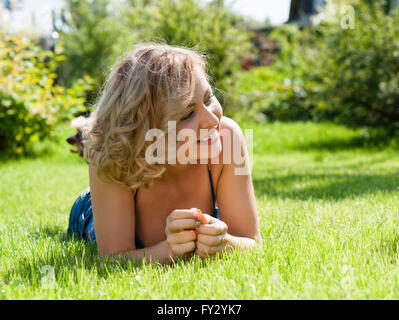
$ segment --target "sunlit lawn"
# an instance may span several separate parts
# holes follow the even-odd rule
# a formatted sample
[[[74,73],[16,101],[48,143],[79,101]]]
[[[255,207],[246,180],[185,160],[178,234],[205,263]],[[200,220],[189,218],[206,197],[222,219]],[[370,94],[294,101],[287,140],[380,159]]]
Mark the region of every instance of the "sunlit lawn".
[[[69,211],[76,197],[89,184],[86,163],[76,155],[69,152],[69,146],[63,141],[74,131],[67,127],[59,129],[60,145],[48,145],[52,151],[46,154],[19,160],[8,160],[2,156],[0,166],[0,298],[5,299],[280,299],[399,299],[399,201],[398,197],[399,151],[394,141],[374,136],[363,130],[351,130],[330,124],[296,123],[263,125],[244,124],[243,129],[254,129],[253,160],[253,178],[264,246],[262,250],[247,252],[236,252],[206,262],[195,258],[168,266],[136,263],[126,260],[104,261],[97,256],[95,246],[82,242],[72,241],[66,235]]]

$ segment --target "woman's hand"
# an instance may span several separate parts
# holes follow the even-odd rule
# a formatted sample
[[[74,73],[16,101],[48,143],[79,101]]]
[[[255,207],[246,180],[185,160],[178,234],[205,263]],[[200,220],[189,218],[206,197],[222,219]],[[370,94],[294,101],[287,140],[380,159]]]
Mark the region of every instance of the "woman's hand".
[[[202,214],[207,217],[208,223],[206,224],[201,224],[198,228],[198,234],[196,244],[196,249],[195,253],[199,255],[204,258],[213,257],[219,252],[223,252],[226,248],[228,235],[227,232],[228,228],[226,224],[222,221],[206,214]]]
[[[166,224],[165,231],[167,237],[167,241],[172,252],[174,256],[182,256],[195,250],[196,246],[197,234],[196,230],[197,225],[193,215],[195,211],[191,210],[181,210],[177,209],[172,211],[169,215],[166,220]]]

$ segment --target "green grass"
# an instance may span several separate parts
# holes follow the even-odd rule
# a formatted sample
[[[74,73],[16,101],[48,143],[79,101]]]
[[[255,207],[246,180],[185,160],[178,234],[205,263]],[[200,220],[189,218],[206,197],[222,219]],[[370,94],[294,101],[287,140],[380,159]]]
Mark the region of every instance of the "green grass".
[[[69,210],[77,196],[89,184],[86,163],[74,154],[69,153],[69,146],[62,141],[74,131],[68,128],[59,129],[61,143],[44,145],[50,150],[45,154],[17,160],[1,158],[0,169],[0,299],[399,299],[399,293],[399,209],[398,189],[399,185],[399,153],[396,141],[362,130],[352,130],[330,124],[296,123],[262,125],[245,124],[242,129],[254,129],[253,177],[264,248],[245,252],[237,251],[206,262],[196,258],[169,266],[142,263],[121,259],[114,261],[102,260],[97,256],[95,246],[79,241],[73,241],[66,236]],[[55,278],[50,288],[45,280]],[[43,146],[37,149],[37,154],[45,150]]]

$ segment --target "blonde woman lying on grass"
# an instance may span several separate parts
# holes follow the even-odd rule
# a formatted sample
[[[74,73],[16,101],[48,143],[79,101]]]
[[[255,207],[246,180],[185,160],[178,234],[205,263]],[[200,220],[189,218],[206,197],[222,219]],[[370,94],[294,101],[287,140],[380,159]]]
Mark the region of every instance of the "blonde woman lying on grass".
[[[100,256],[124,256],[169,264],[178,256],[186,257],[195,254],[205,258],[236,248],[245,249],[261,244],[257,211],[249,164],[248,153],[243,134],[237,123],[223,115],[222,107],[214,95],[208,82],[204,57],[194,51],[165,45],[150,44],[136,47],[116,63],[110,73],[97,101],[84,135],[84,156],[89,165],[90,186],[76,199],[70,214],[68,232],[92,242],[96,242]],[[243,166],[234,163],[234,151],[244,156],[246,168],[245,174],[236,174]]]

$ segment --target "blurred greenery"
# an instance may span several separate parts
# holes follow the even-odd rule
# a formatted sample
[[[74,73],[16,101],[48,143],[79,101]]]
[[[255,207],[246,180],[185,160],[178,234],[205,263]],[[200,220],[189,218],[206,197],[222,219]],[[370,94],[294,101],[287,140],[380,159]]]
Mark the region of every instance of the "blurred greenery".
[[[100,89],[110,68],[117,58],[136,43],[149,42],[158,42],[195,49],[207,54],[212,80],[212,85],[218,89],[219,99],[222,95],[228,99],[229,95],[225,93],[234,81],[237,73],[240,69],[241,61],[253,50],[248,31],[243,24],[244,20],[227,9],[222,0],[206,2],[195,0],[129,0],[114,2],[107,0],[67,0],[67,10],[70,14],[68,32],[61,32],[60,41],[58,48],[66,58],[59,67],[58,71],[64,84],[69,84],[76,78],[89,75],[95,80],[94,91],[88,99],[92,101]]]
[[[273,30],[271,37],[279,42],[281,55],[272,66],[255,69],[243,74],[237,84],[237,101],[244,106],[248,102],[251,110],[245,113],[259,118],[259,113],[268,119],[277,120],[331,120],[355,127],[367,126],[385,128],[388,133],[395,133],[399,123],[399,7],[388,9],[386,1],[344,0],[340,1],[329,1],[316,18],[320,21],[302,29],[288,23]],[[344,9],[346,4],[353,7],[353,28],[348,28],[349,15]]]
[[[5,151],[10,154],[21,155],[26,155],[35,141],[54,137],[55,126],[62,121],[69,120],[74,113],[84,110],[85,92],[90,89],[91,83],[90,78],[76,79],[69,88],[53,84],[57,76],[54,72],[56,62],[64,58],[44,49],[37,45],[37,40],[24,34],[6,35],[0,32],[0,151]]]
[[[393,8],[393,2],[385,0],[330,0],[313,19],[313,24],[300,28],[294,24],[285,24],[274,28],[269,37],[278,43],[279,53],[272,65],[259,67],[247,71],[240,69],[243,62],[253,59],[256,52],[253,42],[250,23],[238,14],[232,12],[223,0],[206,1],[202,0],[67,0],[59,40],[52,53],[39,48],[37,39],[27,35],[6,35],[1,32],[0,55],[0,150],[7,150],[15,154],[27,154],[33,141],[53,136],[54,126],[58,123],[89,112],[114,62],[135,44],[146,42],[158,42],[197,49],[207,55],[212,85],[223,106],[225,115],[240,121],[253,121],[263,123],[267,121],[333,121],[353,127],[379,128],[390,134],[396,133],[399,123],[399,7]],[[342,10],[349,7],[354,11]]]
[[[68,25],[59,31],[60,35],[59,40],[55,49],[57,53],[62,54],[66,58],[58,64],[56,72],[58,73],[60,83],[66,86],[70,86],[74,80],[89,75],[93,80],[93,89],[88,93],[86,98],[89,102],[93,102],[104,81],[107,74],[108,70],[117,58],[125,50],[133,43],[137,36],[136,32],[129,32],[128,28],[124,26],[120,17],[121,13],[115,7],[112,0],[67,0],[65,2],[64,15],[69,18],[64,22]]]

